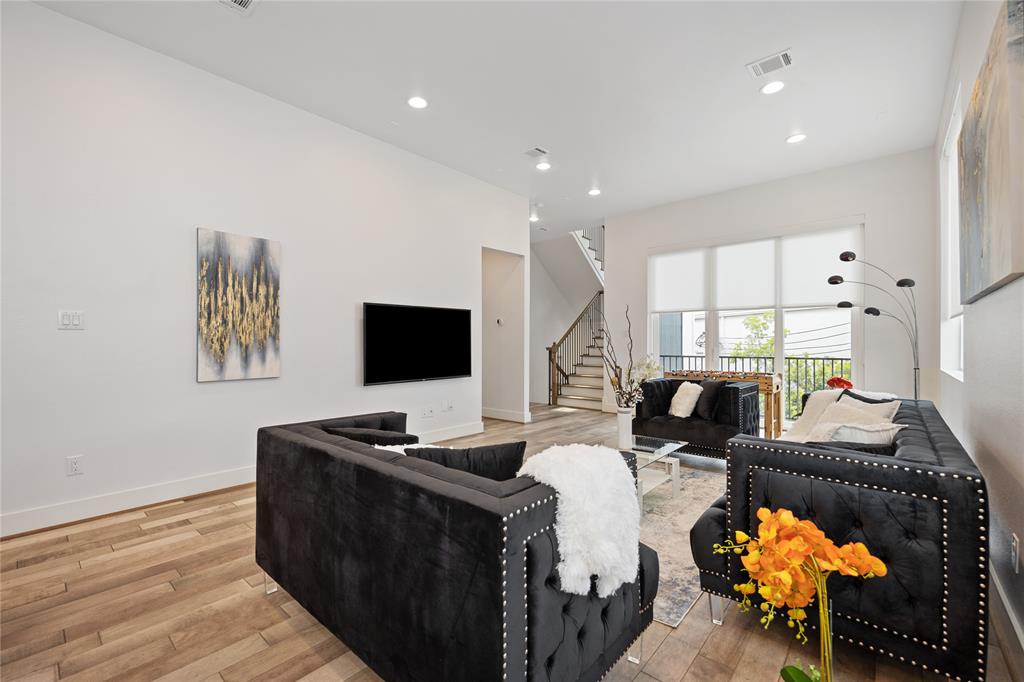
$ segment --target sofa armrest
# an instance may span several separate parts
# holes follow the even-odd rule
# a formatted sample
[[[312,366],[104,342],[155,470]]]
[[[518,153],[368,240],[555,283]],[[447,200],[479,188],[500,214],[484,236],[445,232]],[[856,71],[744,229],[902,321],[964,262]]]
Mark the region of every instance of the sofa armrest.
[[[636,417],[640,419],[647,419],[668,414],[672,399],[679,381],[663,378],[645,380],[640,386],[643,393],[643,400],[636,407]]]
[[[760,423],[759,388],[757,382],[728,382],[721,388],[717,410],[716,421],[734,426],[740,429],[740,433],[755,436],[759,435]]]
[[[987,636],[988,510],[985,482],[976,472],[903,461],[896,458],[853,452],[824,451],[800,444],[737,436],[729,441],[727,477],[726,538],[738,530],[756,534],[756,511],[761,507],[790,509],[798,518],[811,519],[835,543],[862,542],[888,566],[888,576],[867,580],[840,578],[830,581],[835,633],[844,639],[855,641],[876,636],[880,630],[892,636],[892,648],[875,650],[905,656],[907,660],[940,660],[943,671],[968,679],[983,679]],[[727,554],[730,583],[746,581],[737,558]]]

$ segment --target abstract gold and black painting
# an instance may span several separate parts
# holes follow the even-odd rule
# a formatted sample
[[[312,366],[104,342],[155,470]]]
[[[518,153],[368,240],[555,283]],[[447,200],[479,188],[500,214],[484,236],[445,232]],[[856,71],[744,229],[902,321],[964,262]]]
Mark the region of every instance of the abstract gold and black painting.
[[[1008,0],[1000,9],[984,61],[981,67],[965,114],[959,141],[960,263],[962,303],[972,303],[1024,274],[1024,0]]]
[[[202,382],[279,377],[280,371],[280,242],[200,228],[197,232],[197,381]]]

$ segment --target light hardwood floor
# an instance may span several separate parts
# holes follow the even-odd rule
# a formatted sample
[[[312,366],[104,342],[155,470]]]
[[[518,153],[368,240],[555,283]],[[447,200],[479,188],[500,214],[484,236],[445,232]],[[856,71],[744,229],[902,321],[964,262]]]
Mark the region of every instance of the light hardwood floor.
[[[254,561],[254,486],[249,486],[169,502],[0,542],[0,677],[4,680],[294,680],[368,682],[379,679],[348,648],[310,618],[284,591],[265,596],[262,574]],[[655,622],[645,634],[642,667],[621,661],[607,678],[616,682],[741,681],[774,680],[786,660],[814,661],[815,648],[796,644],[785,627],[760,630],[755,619],[730,610],[723,627],[711,626],[704,597],[676,630]],[[486,420],[486,433],[450,442],[465,445],[526,439],[531,454],[557,442],[603,443],[614,439],[614,416],[565,408],[536,407],[531,425]],[[836,644],[842,682],[930,679],[911,668],[899,667]],[[999,650],[991,649],[991,680],[1009,680]]]

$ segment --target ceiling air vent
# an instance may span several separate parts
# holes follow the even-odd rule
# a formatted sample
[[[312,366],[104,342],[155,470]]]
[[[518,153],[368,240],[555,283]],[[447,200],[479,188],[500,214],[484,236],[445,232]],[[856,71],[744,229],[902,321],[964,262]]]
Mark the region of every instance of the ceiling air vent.
[[[532,158],[539,158],[547,156],[550,154],[549,150],[538,146],[530,149],[525,152],[525,155]]]
[[[757,78],[773,72],[788,68],[792,65],[792,59],[791,50],[788,49],[745,65],[752,77]]]
[[[218,0],[219,3],[231,9],[240,14],[249,14],[256,0]]]

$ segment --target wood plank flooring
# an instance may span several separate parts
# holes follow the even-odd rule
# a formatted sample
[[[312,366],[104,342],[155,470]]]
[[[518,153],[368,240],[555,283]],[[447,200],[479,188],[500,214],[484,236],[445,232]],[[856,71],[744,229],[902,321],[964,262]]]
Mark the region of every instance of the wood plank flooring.
[[[254,486],[250,485],[126,512],[0,542],[0,677],[4,680],[189,680],[234,682],[244,680],[368,682],[380,680],[356,655],[317,623],[282,590],[265,596],[262,575],[254,560]],[[704,597],[676,630],[655,622],[645,634],[642,667],[623,661],[609,675],[609,680],[647,682],[776,680],[779,668],[788,660],[814,661],[815,648],[796,645],[785,627],[764,632],[754,619],[730,610],[723,627],[711,626]],[[486,433],[450,442],[462,446],[526,439],[530,455],[554,443],[614,443],[615,416],[567,408],[536,407],[531,425],[485,420]],[[899,667],[836,644],[843,681],[929,680],[912,668]],[[998,648],[991,649],[991,680],[1010,680]]]

